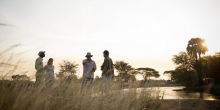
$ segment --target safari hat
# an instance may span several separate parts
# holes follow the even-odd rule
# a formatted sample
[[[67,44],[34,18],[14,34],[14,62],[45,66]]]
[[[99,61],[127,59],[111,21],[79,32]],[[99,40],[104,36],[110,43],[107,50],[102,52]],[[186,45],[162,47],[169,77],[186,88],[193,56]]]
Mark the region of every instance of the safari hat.
[[[38,54],[39,56],[45,54],[45,51],[40,51]]]
[[[92,57],[93,55],[89,52],[88,52],[85,57]]]

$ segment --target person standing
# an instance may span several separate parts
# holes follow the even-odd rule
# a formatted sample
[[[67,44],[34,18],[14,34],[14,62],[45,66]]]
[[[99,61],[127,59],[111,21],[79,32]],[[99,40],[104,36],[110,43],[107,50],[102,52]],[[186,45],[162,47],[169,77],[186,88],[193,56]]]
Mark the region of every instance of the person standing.
[[[54,77],[54,71],[53,58],[49,58],[49,59],[46,66],[44,67],[46,74],[45,80],[46,84],[46,87],[51,87],[53,84],[55,78]]]
[[[109,52],[110,51],[106,50],[103,52],[104,60],[104,61],[101,67],[102,73],[102,79],[105,80],[113,80],[114,76],[114,71],[113,62],[111,58],[109,56]]]
[[[90,58],[94,56],[89,52],[88,52],[85,57],[87,58],[85,59],[84,59],[82,63],[83,65],[83,71],[82,84],[82,88],[88,84],[91,84],[94,78],[94,73],[96,70],[96,63]]]
[[[45,56],[45,51],[40,51],[38,54],[39,57],[38,57],[35,62],[35,66],[36,72],[37,70],[35,77],[36,75],[36,82],[34,82],[38,85],[42,83],[43,83],[44,77],[43,79],[44,75],[43,63],[43,59]]]

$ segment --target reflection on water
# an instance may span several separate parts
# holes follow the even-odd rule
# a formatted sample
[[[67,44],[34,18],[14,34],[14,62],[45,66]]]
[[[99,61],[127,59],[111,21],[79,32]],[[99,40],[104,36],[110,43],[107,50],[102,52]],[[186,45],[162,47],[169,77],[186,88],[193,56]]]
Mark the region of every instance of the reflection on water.
[[[175,87],[160,87],[144,88],[138,88],[137,91],[140,92],[144,90],[148,91],[149,90],[158,90],[160,91],[160,95],[161,99],[201,99],[200,96],[201,94],[198,92],[191,92],[179,91],[180,90],[184,88],[183,86],[179,86]],[[203,99],[204,100],[217,100],[214,95],[207,93],[202,93],[203,97],[202,99]]]

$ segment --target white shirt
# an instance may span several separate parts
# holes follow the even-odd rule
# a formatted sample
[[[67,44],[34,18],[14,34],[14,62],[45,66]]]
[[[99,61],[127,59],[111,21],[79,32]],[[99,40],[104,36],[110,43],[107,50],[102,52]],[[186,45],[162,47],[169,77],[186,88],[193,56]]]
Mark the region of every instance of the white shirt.
[[[88,61],[90,60],[85,59],[84,61],[83,59],[83,77],[90,78],[94,78],[94,72],[96,69],[96,63],[92,60]]]
[[[54,66],[52,65],[47,65],[45,66],[46,74],[46,79],[49,80],[53,80],[54,76]]]
[[[35,68],[38,72],[40,69],[43,69],[43,58],[39,57],[38,57],[35,62]]]

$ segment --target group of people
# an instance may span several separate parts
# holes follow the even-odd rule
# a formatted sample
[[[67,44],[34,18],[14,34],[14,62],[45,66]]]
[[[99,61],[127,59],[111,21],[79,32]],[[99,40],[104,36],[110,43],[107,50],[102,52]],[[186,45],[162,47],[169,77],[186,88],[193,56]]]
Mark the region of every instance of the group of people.
[[[54,71],[53,58],[49,58],[49,59],[46,65],[44,67],[43,63],[43,59],[45,56],[45,51],[40,51],[38,54],[39,57],[36,59],[35,64],[35,68],[37,72],[36,73],[36,84],[39,85],[43,83],[44,82],[46,82],[46,85],[47,87],[52,86],[55,76],[54,78]]]
[[[43,83],[44,81],[47,87],[51,87],[53,84],[54,78],[55,80],[54,71],[53,58],[49,58],[49,59],[46,65],[44,67],[43,60],[44,56],[45,58],[45,51],[40,51],[38,54],[39,57],[36,59],[35,64],[35,68],[37,72],[36,73],[36,84],[38,85]],[[82,86],[88,85],[87,84],[92,82],[94,78],[94,73],[96,70],[96,65],[95,61],[92,60],[93,55],[89,52],[88,52],[85,57],[87,58],[82,61],[83,67],[82,84]],[[114,76],[114,72],[113,63],[112,59],[109,56],[109,51],[107,50],[103,51],[104,61],[102,65],[101,64],[102,75],[102,79],[105,80],[112,80]]]

